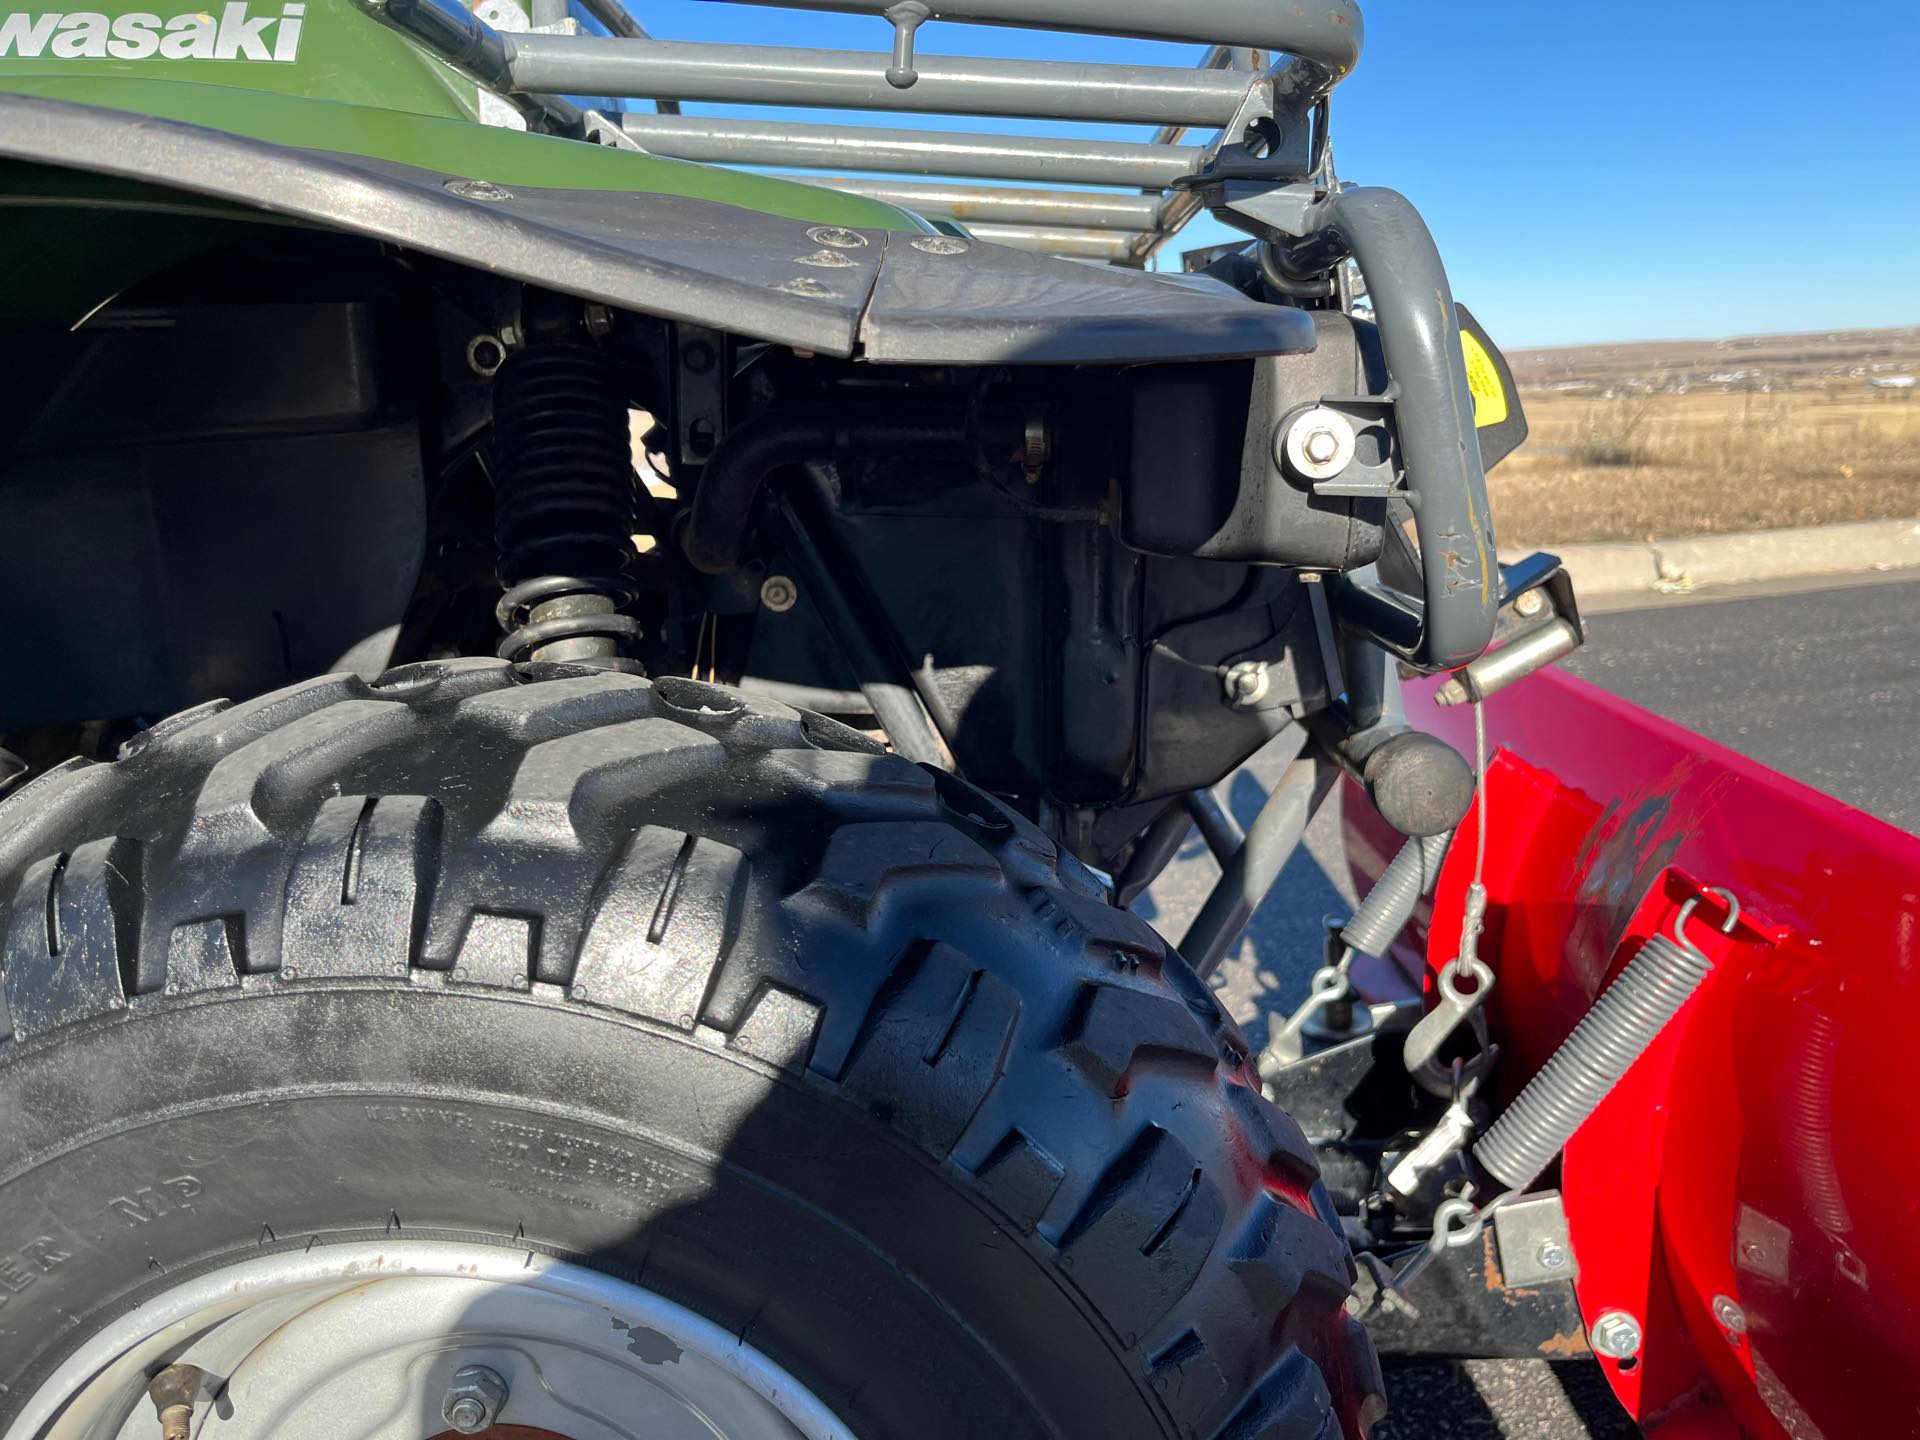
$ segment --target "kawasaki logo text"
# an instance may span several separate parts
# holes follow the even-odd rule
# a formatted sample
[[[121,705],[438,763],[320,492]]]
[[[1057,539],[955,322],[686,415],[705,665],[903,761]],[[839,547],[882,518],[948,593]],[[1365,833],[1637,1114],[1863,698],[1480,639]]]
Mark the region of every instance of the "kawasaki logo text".
[[[130,12],[112,16],[94,11],[33,15],[15,12],[0,18],[0,56],[36,57],[44,55],[58,59],[191,59],[293,62],[297,57],[305,3],[286,3],[279,13],[253,17],[245,0],[229,0],[216,15],[207,11],[164,17],[156,13]]]

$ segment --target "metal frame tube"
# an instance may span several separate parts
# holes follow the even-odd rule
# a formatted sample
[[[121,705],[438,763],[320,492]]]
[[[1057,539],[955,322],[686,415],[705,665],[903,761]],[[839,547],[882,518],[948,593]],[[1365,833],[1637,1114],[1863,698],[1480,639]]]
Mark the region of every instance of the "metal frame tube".
[[[1288,5],[1269,0],[1201,0],[1170,4],[1165,0],[925,0],[932,19],[1193,43],[1212,43],[1277,50],[1315,62],[1338,78],[1350,73],[1359,61],[1363,43],[1363,19],[1355,0],[1323,0],[1311,6]],[[898,0],[748,0],[767,6],[883,16]]]
[[[1184,797],[1184,802],[1216,862],[1224,869],[1244,843],[1244,833],[1210,790],[1194,790]]]
[[[622,117],[623,128],[649,153],[696,162],[1036,181],[1160,190],[1199,169],[1207,152],[1196,146],[927,131],[862,126],[710,119],[635,113]]]
[[[653,99],[1079,120],[1101,122],[1222,127],[1234,119],[1255,77],[1240,73],[1171,67],[924,56],[915,59],[919,79],[910,88],[898,89],[886,79],[886,56],[864,52],[500,32],[511,89],[516,91],[588,94]]]
[[[913,210],[918,213],[950,218],[969,225],[980,222],[1058,229],[1089,229],[1140,232],[1154,229],[1159,207],[1154,197],[1080,191],[1006,188],[861,180],[841,176],[808,181]]]
[[[1182,955],[1203,979],[1210,976],[1242,935],[1250,919],[1300,845],[1308,825],[1339,771],[1318,754],[1307,754],[1289,764],[1210,895],[1179,945]]]
[[[1175,857],[1193,827],[1192,819],[1181,802],[1175,802],[1162,812],[1136,842],[1126,867],[1115,881],[1115,901],[1122,907],[1128,906],[1160,876]]]
[[[842,585],[858,585],[858,572],[848,566],[823,518],[803,488],[776,497],[776,505],[791,542],[790,562],[797,571],[802,594],[810,598],[827,631],[848,662],[858,684],[896,752],[908,759],[946,769],[952,764],[929,709],[917,689],[912,671],[897,655],[898,647],[865,596],[858,599]]]
[[[980,240],[1016,248],[1072,258],[1118,261],[1129,258],[1135,237],[1132,232],[1064,229],[1058,228],[989,224],[968,225],[968,233]]]

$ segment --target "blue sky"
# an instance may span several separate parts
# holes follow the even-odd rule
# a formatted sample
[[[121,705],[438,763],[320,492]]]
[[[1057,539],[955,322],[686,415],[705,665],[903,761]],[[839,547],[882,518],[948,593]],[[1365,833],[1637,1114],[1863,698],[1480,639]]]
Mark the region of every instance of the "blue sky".
[[[1458,293],[1505,346],[1519,346],[1920,323],[1920,0],[1370,0],[1366,52],[1357,74],[1336,92],[1334,140],[1342,177],[1400,188],[1422,208],[1439,240]],[[890,32],[883,20],[687,0],[630,0],[657,37],[882,49]],[[921,33],[923,51],[1189,63],[1198,50],[1090,37],[932,24]],[[1069,127],[979,120],[948,121],[946,128],[1047,130]],[[1188,245],[1227,235],[1203,224]]]

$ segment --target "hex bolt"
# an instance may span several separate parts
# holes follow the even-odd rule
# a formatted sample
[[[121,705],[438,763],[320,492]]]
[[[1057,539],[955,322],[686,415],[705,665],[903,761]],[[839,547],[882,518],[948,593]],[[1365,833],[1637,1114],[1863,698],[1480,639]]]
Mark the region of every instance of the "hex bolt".
[[[470,369],[477,377],[490,379],[498,373],[505,360],[507,347],[498,336],[482,332],[471,339],[466,349],[466,358]]]
[[[1569,1265],[1570,1254],[1566,1246],[1556,1239],[1549,1238],[1542,1241],[1537,1248],[1535,1254],[1536,1261],[1542,1269],[1553,1271],[1563,1270]]]
[[[459,1434],[480,1434],[492,1428],[509,1398],[509,1390],[505,1380],[497,1371],[482,1365],[469,1365],[455,1372],[443,1403],[442,1416],[448,1426]]]
[[[1737,1343],[1740,1336],[1746,1334],[1748,1323],[1744,1311],[1738,1303],[1727,1295],[1721,1294],[1714,1297],[1711,1308],[1715,1318],[1726,1333],[1730,1342]]]
[[[1617,1309],[1604,1312],[1596,1318],[1589,1335],[1591,1347],[1596,1354],[1617,1360],[1628,1360],[1638,1355],[1642,1345],[1642,1331],[1639,1321],[1626,1311]]]
[[[1261,703],[1271,691],[1271,670],[1266,661],[1244,661],[1231,666],[1224,678],[1225,698],[1235,708],[1251,708]]]
[[[771,613],[786,613],[794,608],[798,600],[798,591],[795,582],[789,577],[777,574],[770,576],[763,582],[760,593],[761,605]]]
[[[1517,597],[1514,604],[1515,611],[1522,618],[1536,618],[1546,610],[1545,596],[1537,589],[1531,589],[1524,592]]]
[[[1329,429],[1316,429],[1309,433],[1302,442],[1303,453],[1317,465],[1328,465],[1339,455],[1340,438]]]
[[[1346,470],[1356,459],[1357,438],[1352,423],[1340,412],[1325,406],[1316,406],[1299,414],[1289,422],[1284,422],[1276,433],[1275,446],[1276,454],[1294,474],[1312,482],[1330,481]]]

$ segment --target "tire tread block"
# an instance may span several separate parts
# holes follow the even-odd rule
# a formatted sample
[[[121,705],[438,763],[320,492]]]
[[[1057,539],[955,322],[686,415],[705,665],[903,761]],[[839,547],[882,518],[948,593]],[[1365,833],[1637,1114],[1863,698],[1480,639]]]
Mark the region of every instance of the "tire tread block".
[[[1061,1236],[1060,1248],[1080,1285],[1129,1345],[1156,1323],[1190,1290],[1215,1243],[1226,1213],[1222,1195],[1187,1146],[1159,1125],[1148,1125],[1104,1173]]]
[[[340,978],[406,974],[412,962],[429,889],[440,826],[439,803],[422,796],[340,796],[324,801],[307,833],[287,881],[280,970],[284,978]]]
[[[1289,1348],[1264,1376],[1228,1422],[1216,1432],[1212,1440],[1340,1440],[1340,1425],[1332,1410],[1332,1398],[1320,1368],[1299,1348]]]
[[[164,987],[166,994],[174,995],[237,987],[244,972],[244,916],[220,916],[175,924],[169,932]]]
[[[69,855],[47,856],[30,866],[15,898],[0,959],[9,1024],[16,1040],[34,1037],[70,1024],[125,1008],[140,900],[140,847],[114,836],[84,843]]]
[[[525,915],[474,911],[469,917],[453,962],[453,975],[456,982],[523,991],[530,987],[538,944],[539,920]]]
[[[1016,1128],[1003,1137],[975,1171],[976,1188],[1025,1233],[1032,1233],[1051,1204],[1065,1176],[1065,1167]]]
[[[1202,1434],[1201,1428],[1229,1398],[1230,1382],[1213,1353],[1196,1330],[1188,1329],[1149,1361],[1148,1381],[1169,1409],[1184,1435]]]
[[[769,986],[764,987],[729,1040],[730,1047],[795,1073],[803,1072],[811,1056],[821,1016],[821,1006],[791,991]]]
[[[657,825],[638,830],[603,878],[580,948],[570,987],[575,998],[666,1023],[690,1032],[701,1016],[704,1002],[731,944],[736,892],[744,877],[745,859],[738,849]]]
[[[1310,1277],[1343,1272],[1347,1253],[1336,1232],[1331,1232],[1320,1219],[1268,1193],[1257,1197],[1227,1251],[1227,1265],[1244,1289],[1254,1317],[1278,1315],[1295,1301]]]
[[[1120,984],[1086,982],[1079,991],[1063,1031],[1060,1048],[1090,1082],[1114,1098],[1125,1094],[1129,1075],[1138,1060],[1149,1055],[1212,1070],[1220,1060],[1213,1034],[1185,1005],[1165,995]]]
[[[1019,997],[1001,977],[978,967],[956,947],[943,943],[913,949],[902,961],[870,1009],[847,1062],[841,1092],[938,1157],[948,1155],[1005,1071],[1006,1058],[1021,1012]]]

